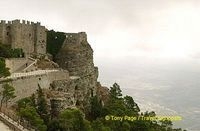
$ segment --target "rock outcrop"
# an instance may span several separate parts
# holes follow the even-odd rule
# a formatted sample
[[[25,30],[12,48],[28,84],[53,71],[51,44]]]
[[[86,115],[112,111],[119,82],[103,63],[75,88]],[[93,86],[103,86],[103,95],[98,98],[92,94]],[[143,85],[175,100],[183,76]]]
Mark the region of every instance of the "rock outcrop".
[[[79,33],[67,33],[66,36],[66,40],[65,40],[61,49],[56,57],[56,62],[61,68],[69,71],[70,79],[69,81],[54,81],[52,84],[52,89],[54,89],[54,91],[59,91],[64,92],[71,95],[64,95],[68,97],[68,98],[64,97],[67,106],[70,102],[72,106],[77,106],[83,109],[88,105],[89,99],[91,96],[96,95],[97,89],[98,68],[94,66],[93,59],[93,51],[91,47],[87,41],[87,37],[86,33],[82,32]],[[60,99],[62,98],[57,98]]]

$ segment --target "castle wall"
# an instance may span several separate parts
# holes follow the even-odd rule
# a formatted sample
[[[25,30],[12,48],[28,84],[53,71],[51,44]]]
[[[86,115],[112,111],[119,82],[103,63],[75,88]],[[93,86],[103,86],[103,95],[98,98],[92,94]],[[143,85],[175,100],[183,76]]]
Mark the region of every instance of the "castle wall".
[[[45,27],[40,25],[40,23],[35,23],[23,20],[21,24],[20,20],[13,20],[15,21],[11,21],[5,22],[6,21],[1,21],[0,26],[0,43],[4,44],[8,44],[11,45],[12,48],[22,48],[25,53],[25,55],[30,56],[31,53],[44,54],[46,54],[46,37],[47,39],[46,29]]]
[[[37,23],[36,28],[36,39],[37,37],[36,42],[36,52],[39,54],[45,54],[46,52],[46,37],[47,39],[46,28],[44,26],[40,26],[40,23]]]
[[[6,22],[2,20],[0,24],[0,43],[5,44],[9,45],[7,44],[11,43],[11,36],[10,32],[11,30],[10,25],[11,23],[10,22],[6,23]]]
[[[25,49],[23,47],[23,43],[21,41],[22,37],[21,39],[21,34],[22,30],[21,29],[21,25],[19,20],[12,21],[12,24],[10,26],[10,32],[7,32],[12,36],[11,39],[12,43],[11,41],[11,47],[14,48],[20,48],[24,49],[25,52]]]
[[[31,24],[29,22],[28,21],[26,25],[25,20],[21,25],[21,43],[24,43],[20,46],[25,50],[24,52],[29,55],[30,53],[34,52],[34,41],[35,37],[34,32],[34,24],[29,25]]]
[[[14,102],[20,99],[31,96],[32,94],[36,92],[38,88],[38,83],[42,89],[49,88],[51,83],[56,80],[69,80],[69,75],[67,71],[58,71],[56,72],[50,72],[45,74],[39,75],[35,75],[23,77],[12,79],[14,80],[8,83],[13,86],[15,89],[15,94],[17,97],[13,99],[13,103]],[[3,83],[0,84],[0,89],[3,89],[1,88],[3,84]]]
[[[11,59],[5,59],[6,67],[10,68],[9,72],[10,71],[12,73],[19,69],[20,67],[25,66],[28,61],[28,59],[24,58],[13,58]]]
[[[5,25],[4,21],[1,21],[0,28],[0,43],[5,43],[5,39],[4,41],[5,37],[4,33],[5,31]]]

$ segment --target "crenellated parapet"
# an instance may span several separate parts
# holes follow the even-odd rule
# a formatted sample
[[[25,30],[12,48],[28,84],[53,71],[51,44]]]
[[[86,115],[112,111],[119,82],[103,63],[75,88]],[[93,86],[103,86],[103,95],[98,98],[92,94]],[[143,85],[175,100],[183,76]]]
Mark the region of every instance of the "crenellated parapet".
[[[39,25],[39,27],[41,23],[40,22],[36,22],[36,23],[31,21],[23,20],[16,19],[16,20],[9,21],[3,20],[0,21],[0,24],[18,24],[31,25]]]

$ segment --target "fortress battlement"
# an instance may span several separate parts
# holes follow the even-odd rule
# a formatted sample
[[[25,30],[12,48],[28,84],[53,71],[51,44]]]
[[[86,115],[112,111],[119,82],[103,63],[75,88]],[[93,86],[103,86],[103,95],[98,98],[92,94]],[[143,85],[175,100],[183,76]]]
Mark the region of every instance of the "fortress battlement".
[[[16,19],[17,20],[9,21],[1,20],[0,25],[0,43],[2,44],[11,45],[12,48],[19,48],[23,49],[24,52],[27,57],[31,55],[32,53],[37,54],[46,54],[46,41],[47,37],[46,30],[45,26],[41,26],[40,22],[36,22],[36,23],[28,21]]]
[[[1,19],[0,24],[9,24],[9,25],[13,24],[17,24],[30,25],[35,25],[42,26],[40,25],[41,23],[40,22],[36,22],[36,23],[31,21],[21,20],[17,19],[15,20],[10,21],[2,20]]]

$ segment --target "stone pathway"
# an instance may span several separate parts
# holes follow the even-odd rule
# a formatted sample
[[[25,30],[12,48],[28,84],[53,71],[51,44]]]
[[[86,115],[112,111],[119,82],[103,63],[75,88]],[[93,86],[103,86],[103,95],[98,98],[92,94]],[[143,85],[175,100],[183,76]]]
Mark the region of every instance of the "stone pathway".
[[[37,75],[41,75],[46,74],[52,72],[56,72],[60,70],[37,70],[35,71],[28,72],[22,73],[12,73],[11,76],[7,77],[6,78],[6,79],[10,79],[14,78],[23,77]]]
[[[4,114],[5,113],[0,112],[0,117],[3,119],[17,128],[22,131],[30,131],[28,129],[24,129],[24,127],[13,120]]]

